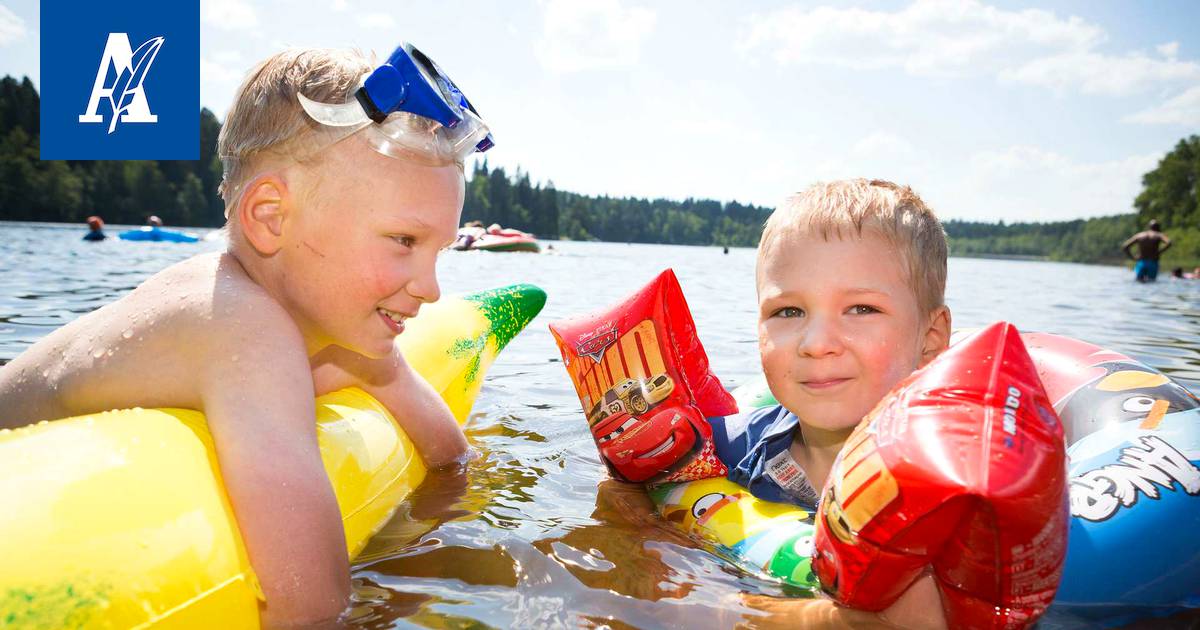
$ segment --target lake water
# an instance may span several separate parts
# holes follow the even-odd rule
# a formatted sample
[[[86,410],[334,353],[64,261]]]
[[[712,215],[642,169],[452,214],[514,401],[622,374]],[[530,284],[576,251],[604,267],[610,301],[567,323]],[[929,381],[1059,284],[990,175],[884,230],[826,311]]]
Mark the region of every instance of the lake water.
[[[506,349],[492,368],[466,431],[480,455],[465,474],[433,474],[371,543],[354,567],[355,591],[354,625],[373,628],[398,627],[729,627],[781,592],[772,583],[736,572],[648,514],[637,493],[609,484],[547,326],[551,321],[605,305],[639,287],[666,266],[676,269],[715,371],[730,389],[758,375],[753,249],[673,246],[554,242],[555,251],[538,255],[445,252],[438,269],[444,292],[470,291],[523,281],[541,285],[550,297],[541,316]],[[1200,282],[1169,280],[1150,285],[1134,284],[1130,270],[1111,267],[1008,260],[950,259],[947,299],[957,327],[976,327],[1004,318],[1024,330],[1039,330],[1077,337],[1130,354],[1200,391]],[[53,329],[120,296],[158,270],[197,253],[223,249],[220,239],[191,244],[80,241],[83,227],[0,222],[0,366]],[[738,595],[743,592],[765,597],[752,602]]]

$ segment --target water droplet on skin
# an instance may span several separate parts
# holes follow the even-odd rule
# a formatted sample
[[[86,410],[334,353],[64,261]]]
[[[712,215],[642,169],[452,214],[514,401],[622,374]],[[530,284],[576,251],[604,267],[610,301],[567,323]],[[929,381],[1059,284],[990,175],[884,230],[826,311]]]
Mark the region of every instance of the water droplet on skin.
[[[42,372],[42,377],[48,380],[50,373],[49,369],[47,369]]]
[[[237,355],[232,355],[231,360],[232,362],[236,362],[239,360],[239,356]]]
[[[125,339],[130,339],[132,336],[132,330],[128,329],[124,330],[121,336]]]
[[[96,349],[92,354],[93,358],[99,359],[100,358],[104,355],[104,350],[105,349],[101,348],[100,349]]]

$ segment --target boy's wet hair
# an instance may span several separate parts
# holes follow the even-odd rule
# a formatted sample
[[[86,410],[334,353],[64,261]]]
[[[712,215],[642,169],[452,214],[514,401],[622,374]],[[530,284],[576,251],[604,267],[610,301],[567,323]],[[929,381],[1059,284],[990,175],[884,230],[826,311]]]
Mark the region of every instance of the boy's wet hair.
[[[223,164],[223,180],[219,189],[228,213],[237,199],[237,192],[244,181],[271,156],[294,158],[319,127],[300,107],[297,92],[319,102],[344,102],[365,74],[372,70],[373,62],[357,50],[319,49],[289,49],[271,56],[253,68],[239,88],[221,129],[218,142],[218,154]]]
[[[860,179],[817,183],[787,198],[771,215],[766,222],[759,246],[759,261],[781,234],[789,232],[817,236],[825,240],[861,235],[868,229],[890,243],[900,252],[908,280],[914,291],[920,308],[927,313],[943,305],[947,270],[948,245],[943,227],[934,213],[911,188],[883,180]]]

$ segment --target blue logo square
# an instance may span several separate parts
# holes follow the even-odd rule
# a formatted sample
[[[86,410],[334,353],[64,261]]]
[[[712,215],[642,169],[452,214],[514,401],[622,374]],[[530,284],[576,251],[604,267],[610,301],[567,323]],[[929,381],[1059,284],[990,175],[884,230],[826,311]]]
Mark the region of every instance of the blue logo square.
[[[41,49],[40,151],[42,159],[92,160],[97,159],[199,159],[199,0],[125,0],[110,3],[73,0],[41,0]]]

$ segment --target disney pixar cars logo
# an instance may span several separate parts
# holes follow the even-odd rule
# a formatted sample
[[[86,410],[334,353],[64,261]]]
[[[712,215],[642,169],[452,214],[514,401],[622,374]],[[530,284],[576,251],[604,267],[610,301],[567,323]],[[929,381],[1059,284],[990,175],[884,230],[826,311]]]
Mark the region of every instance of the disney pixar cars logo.
[[[605,351],[617,340],[617,331],[613,328],[611,324],[607,324],[607,329],[598,330],[583,337],[583,340],[576,345],[577,354],[590,357],[597,363],[602,362]]]

